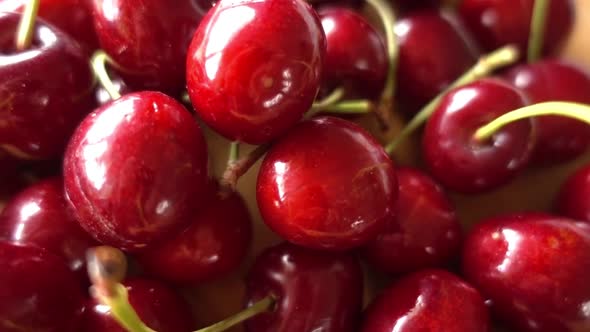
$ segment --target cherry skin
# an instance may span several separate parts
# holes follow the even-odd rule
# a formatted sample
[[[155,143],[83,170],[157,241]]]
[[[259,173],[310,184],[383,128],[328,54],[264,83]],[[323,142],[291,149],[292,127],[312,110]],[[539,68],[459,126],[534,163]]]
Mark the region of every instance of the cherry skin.
[[[562,331],[587,331],[590,327],[590,313],[587,309],[590,298],[590,225],[559,217],[549,215],[532,213],[522,213],[495,217],[484,221],[474,227],[466,239],[463,255],[463,271],[467,279],[487,297],[491,299],[493,311],[515,331],[533,331],[537,332]]]
[[[507,182],[526,166],[534,146],[533,133],[533,122],[529,120],[521,120],[505,126],[487,141],[478,142],[473,137],[477,129],[505,113],[526,106],[528,101],[517,89],[499,80],[485,79],[465,85],[450,92],[444,97],[429,119],[425,129],[423,140],[423,155],[432,176],[447,188],[464,193],[478,193],[493,189]]]
[[[508,44],[517,44],[526,55],[534,0],[462,0],[458,7],[458,13],[467,27],[474,35],[484,50],[489,51]],[[574,7],[571,0],[550,0],[547,13],[544,43],[544,53],[550,53],[557,48],[567,35],[573,23],[574,15]]]
[[[522,90],[533,104],[548,101],[566,101],[590,104],[590,75],[571,65],[557,60],[543,60],[532,64],[522,65],[511,70],[505,77],[509,82]],[[590,143],[590,126],[580,121],[558,116],[541,116],[536,119],[536,129],[537,143],[532,156],[532,162],[542,164],[556,163],[568,161],[582,154],[588,147]]]
[[[416,169],[410,168],[400,168],[396,171],[399,185],[399,193],[395,208],[395,220],[390,221],[387,230],[382,232],[364,248],[363,254],[370,264],[385,272],[397,275],[416,271],[423,268],[445,266],[459,253],[462,237],[462,230],[454,208],[441,187],[426,174]]]
[[[322,26],[326,36],[327,47],[323,73],[323,85],[329,89],[341,86],[346,86],[347,90],[359,93],[364,96],[373,97],[378,97],[383,89],[388,68],[387,52],[381,35],[369,23],[366,19],[353,10],[345,7],[324,7],[319,10]]]
[[[449,20],[441,15],[437,10],[424,10],[410,13],[397,22],[394,29],[399,45],[399,51],[397,75],[397,95],[404,110],[412,114],[416,112],[423,106],[446,88],[462,74],[475,64],[478,55],[466,40]]]
[[[325,36],[319,19],[314,10],[304,0],[271,0],[251,1],[221,0],[205,17],[196,32],[190,47],[187,60],[187,80],[190,99],[199,116],[211,127],[227,138],[253,144],[262,144],[276,138],[294,125],[311,106],[319,87],[326,46]]]
[[[247,300],[249,305],[268,296],[273,296],[276,301],[273,311],[261,313],[245,322],[246,330],[254,332],[292,332],[311,331],[334,332],[350,332],[357,331],[362,304],[363,278],[361,267],[354,255],[348,254],[319,252],[285,243],[265,250],[256,260],[247,277]]]
[[[483,299],[477,290],[458,277],[444,270],[425,270],[407,276],[395,283],[380,294],[366,310],[363,327],[360,332],[391,332],[438,331],[453,332],[476,331],[486,332],[490,330],[489,315]]]
[[[0,13],[0,48],[3,52],[0,56],[0,98],[0,147],[18,158],[29,159],[49,159],[61,156],[69,138],[76,126],[91,109],[92,105],[91,93],[93,80],[87,58],[80,45],[64,33],[48,25],[39,18],[35,26],[32,45],[29,49],[21,52],[14,50],[14,37],[21,15],[13,13]]]
[[[193,330],[194,326],[190,312],[186,303],[179,295],[175,293],[164,284],[160,282],[146,279],[131,279],[123,283],[127,289],[129,298],[129,302],[143,322],[149,327],[158,332],[189,332]],[[90,300],[88,307],[84,316],[84,331],[89,332],[127,332],[112,316],[108,307],[100,304],[94,300]]]
[[[27,331],[34,332],[75,332],[80,331],[79,326],[83,311],[83,297],[80,285],[72,271],[70,271],[60,258],[40,248],[19,245],[0,240],[0,295],[0,331],[7,332]]]
[[[189,222],[203,200],[207,178],[207,149],[200,128],[190,114],[179,102],[159,92],[140,92],[127,95],[94,111],[80,125],[72,137],[64,159],[64,177],[66,194],[82,227],[102,243],[130,251],[137,251],[178,231]]]
[[[274,144],[264,159],[257,179],[256,196],[261,215],[266,224],[283,238],[296,244],[316,249],[345,250],[362,245],[373,239],[394,216],[394,208],[397,197],[397,185],[394,165],[378,142],[362,128],[350,122],[332,117],[321,117],[303,122]]]
[[[248,209],[242,197],[236,192],[227,193],[211,193],[212,198],[203,209],[195,216],[186,230],[161,242],[139,256],[139,262],[153,275],[161,279],[179,283],[196,283],[213,280],[223,276],[237,268],[248,252],[252,236],[252,225]]]
[[[576,171],[571,175],[569,177],[562,186],[557,196],[555,204],[556,210],[560,215],[577,220],[590,222],[590,200],[587,199],[590,197],[590,165],[586,165]]]

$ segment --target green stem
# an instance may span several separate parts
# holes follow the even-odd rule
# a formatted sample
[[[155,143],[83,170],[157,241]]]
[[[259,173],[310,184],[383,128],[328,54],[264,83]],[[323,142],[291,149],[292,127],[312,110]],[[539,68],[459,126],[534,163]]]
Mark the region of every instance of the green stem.
[[[539,59],[541,56],[544,40],[544,36],[546,24],[546,20],[548,9],[549,4],[550,0],[535,0],[533,10],[531,21],[529,40],[528,47],[528,55],[527,59],[529,63],[533,62]]]
[[[328,96],[323,99],[313,103],[312,107],[309,112],[313,112],[318,109],[322,109],[338,102],[343,98],[345,93],[344,89],[340,87],[333,90]]]
[[[116,86],[115,86],[110,78],[106,68],[106,63],[113,64],[113,60],[102,50],[97,50],[93,55],[91,59],[91,65],[94,72],[99,81],[113,100],[119,99],[121,96]]]
[[[233,141],[232,143],[231,141],[229,152],[228,165],[236,162],[236,161],[239,157],[239,149],[240,145],[239,141]]]
[[[590,105],[567,102],[543,102],[518,109],[502,115],[486,125],[479,128],[474,135],[474,139],[478,141],[484,141],[489,139],[497,132],[506,125],[519,120],[537,116],[547,116],[551,115],[556,116],[562,116],[579,120],[584,122],[590,125]]]
[[[39,6],[40,0],[29,0],[27,3],[18,26],[16,42],[16,51],[23,51],[30,47],[32,40],[34,30],[35,22]]]
[[[322,107],[312,108],[305,116],[306,119],[312,118],[316,115],[321,112],[325,113],[342,114],[365,114],[371,112],[373,108],[373,104],[370,100],[360,99],[358,100],[346,100],[338,103],[332,104],[327,104]]]
[[[238,179],[250,169],[270,148],[271,144],[264,144],[257,147],[244,156],[239,158],[234,163],[229,163],[220,181],[222,187],[232,190],[236,188]]]
[[[129,332],[157,332],[145,325],[129,302],[127,289],[121,283],[117,283],[114,288],[114,293],[110,296],[101,298],[102,304],[107,305],[110,309],[112,317]]]
[[[390,154],[418,128],[429,118],[439,104],[443,97],[451,90],[487,76],[494,71],[499,68],[512,64],[518,60],[519,56],[518,49],[514,46],[509,45],[492,52],[481,58],[474,66],[455,81],[445,90],[425,106],[403,129],[385,148],[386,152]]]
[[[229,318],[205,328],[198,330],[194,332],[221,332],[226,330],[242,322],[263,312],[269,311],[273,308],[275,301],[274,297],[268,296],[263,299],[255,303],[251,306],[239,313]]]

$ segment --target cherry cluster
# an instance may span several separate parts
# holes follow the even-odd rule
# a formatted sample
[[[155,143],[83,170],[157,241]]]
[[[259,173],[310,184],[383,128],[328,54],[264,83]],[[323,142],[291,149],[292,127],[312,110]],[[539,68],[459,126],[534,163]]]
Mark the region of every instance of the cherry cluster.
[[[570,0],[218,0],[0,0],[0,193],[6,202],[0,215],[0,332],[191,332],[217,332],[236,327],[258,332],[483,332],[487,331],[590,332],[590,165],[580,169],[565,182],[552,211],[524,211],[490,216],[469,229],[463,227],[449,192],[476,195],[492,192],[516,178],[524,169],[569,162],[589,151],[590,139],[590,73],[554,56],[574,22],[574,7]],[[284,241],[263,250],[246,269],[244,311],[197,331],[192,311],[179,289],[227,277],[244,264],[254,237],[252,214],[237,187],[238,180],[260,160],[254,194],[263,223]],[[224,173],[217,176],[210,170],[210,135],[228,139],[230,154]],[[395,158],[407,140],[419,140],[420,162],[407,165]],[[368,286],[380,288],[375,296],[366,296]]]

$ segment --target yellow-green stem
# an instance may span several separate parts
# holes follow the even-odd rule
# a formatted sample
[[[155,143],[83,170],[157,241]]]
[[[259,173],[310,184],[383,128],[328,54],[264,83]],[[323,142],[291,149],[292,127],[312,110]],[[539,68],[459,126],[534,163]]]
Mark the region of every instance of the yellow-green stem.
[[[232,143],[231,141],[229,152],[228,164],[234,163],[239,157],[239,152],[240,142],[238,141],[233,141]]]
[[[121,283],[117,283],[114,288],[114,292],[111,296],[99,298],[101,304],[108,306],[112,316],[120,325],[130,332],[157,332],[145,325],[129,302],[127,289]]]
[[[109,95],[113,100],[119,99],[121,96],[118,89],[113,83],[107,71],[106,67],[106,63],[113,64],[113,60],[102,50],[97,50],[93,55],[91,59],[91,65],[94,73],[100,83],[105,89]]]
[[[29,0],[26,5],[20,21],[18,26],[16,42],[16,51],[23,51],[30,47],[34,31],[35,23],[36,18],[39,6],[40,0]]]
[[[246,320],[259,314],[273,309],[275,301],[274,297],[268,296],[263,299],[255,303],[251,306],[239,313],[233,316],[222,321],[205,328],[198,330],[194,332],[221,332],[226,330]]]
[[[313,103],[312,107],[309,112],[313,112],[319,109],[321,110],[322,109],[338,102],[344,97],[345,92],[343,88],[340,87],[335,89],[327,96],[325,98]]]
[[[531,21],[530,32],[528,44],[528,50],[527,59],[529,63],[537,60],[541,57],[544,40],[545,29],[546,25],[546,19],[550,0],[535,0],[533,10]]]

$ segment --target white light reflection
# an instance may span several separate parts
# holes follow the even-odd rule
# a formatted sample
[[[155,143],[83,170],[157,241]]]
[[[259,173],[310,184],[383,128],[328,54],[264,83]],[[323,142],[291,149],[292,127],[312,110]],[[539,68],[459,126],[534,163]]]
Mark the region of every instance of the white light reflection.
[[[404,330],[404,326],[407,321],[412,319],[413,317],[418,315],[423,308],[424,306],[424,301],[422,295],[419,295],[416,300],[414,307],[403,317],[398,320],[393,328],[392,332],[400,332]]]
[[[103,14],[106,19],[110,21],[115,21],[117,18],[119,14],[118,4],[116,4],[115,5],[115,0],[106,0],[102,2],[102,8]],[[120,2],[118,0],[116,2]]]
[[[504,259],[502,263],[496,267],[498,271],[504,273],[512,262],[512,257],[514,256],[515,252],[518,248],[521,240],[522,240],[521,236],[515,230],[505,229],[501,231],[503,239],[507,242],[508,246],[506,254]]]
[[[280,200],[283,200],[285,195],[285,178],[284,176],[287,170],[287,166],[286,163],[282,162],[276,162],[274,165],[276,176],[276,181],[278,188]]]
[[[324,31],[326,35],[329,35],[332,30],[334,29],[335,25],[335,23],[333,19],[331,18],[324,18],[321,23]]]
[[[463,108],[476,97],[478,93],[475,89],[471,88],[466,88],[459,90],[453,94],[451,102],[448,109],[449,113],[452,113],[459,110]]]

